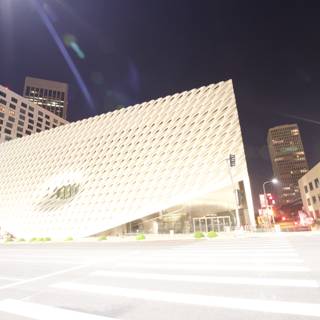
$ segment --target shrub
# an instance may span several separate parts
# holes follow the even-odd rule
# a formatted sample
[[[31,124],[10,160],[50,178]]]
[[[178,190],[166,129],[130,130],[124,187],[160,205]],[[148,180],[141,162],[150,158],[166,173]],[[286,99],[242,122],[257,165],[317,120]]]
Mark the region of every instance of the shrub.
[[[26,240],[24,238],[20,238],[19,237],[18,242],[24,242]]]
[[[67,241],[72,241],[73,239],[73,237],[68,237],[64,240]]]
[[[38,240],[36,239],[38,238],[34,237],[30,239],[30,242],[34,242]]]
[[[107,240],[107,236],[101,236],[97,239],[100,241],[102,241]]]
[[[44,241],[48,242],[46,241],[51,241],[51,238],[50,237],[46,237],[45,236]]]
[[[13,239],[12,238],[9,238],[5,239],[5,241],[6,243],[11,242],[13,242]]]
[[[194,233],[194,238],[199,239],[203,238],[204,236],[204,234],[202,232],[198,231]]]
[[[144,234],[139,234],[136,236],[136,240],[145,240],[145,238],[146,238]]]
[[[210,238],[214,238],[218,236],[218,234],[214,231],[210,231],[207,233],[207,237]]]
[[[36,241],[41,242],[45,241],[44,240],[44,238],[40,237],[39,238],[38,237]]]

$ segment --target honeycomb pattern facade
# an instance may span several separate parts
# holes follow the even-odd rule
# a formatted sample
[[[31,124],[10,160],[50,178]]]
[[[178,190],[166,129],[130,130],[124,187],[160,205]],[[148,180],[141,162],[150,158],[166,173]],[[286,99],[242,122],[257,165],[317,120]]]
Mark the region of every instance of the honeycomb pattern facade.
[[[19,139],[0,145],[0,178],[0,226],[9,232],[19,237],[48,236],[58,238],[69,236],[78,237],[86,236],[110,229],[216,190],[230,186],[230,178],[224,161],[230,153],[236,154],[237,163],[233,170],[234,181],[244,180],[250,219],[254,223],[251,193],[241,131],[232,84],[230,80],[197,89],[154,100],[77,122]]]

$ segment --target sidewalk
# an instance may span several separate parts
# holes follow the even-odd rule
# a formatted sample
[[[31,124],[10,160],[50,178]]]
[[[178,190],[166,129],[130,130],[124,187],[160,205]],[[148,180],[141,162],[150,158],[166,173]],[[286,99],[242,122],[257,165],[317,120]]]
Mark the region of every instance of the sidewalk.
[[[39,241],[31,242],[27,240],[22,242],[17,241],[7,242],[0,240],[0,243],[11,244],[39,244],[48,243],[46,244],[55,243],[89,243],[93,242],[97,243],[116,242],[134,242],[141,241],[139,242],[160,241],[183,241],[187,240],[202,241],[216,241],[228,239],[253,238],[257,238],[284,237],[297,235],[306,236],[320,236],[320,230],[309,231],[289,232],[277,232],[273,231],[265,232],[255,232],[251,231],[237,230],[238,231],[222,232],[218,233],[218,236],[214,238],[209,238],[205,237],[201,239],[195,239],[193,233],[183,234],[145,234],[145,240],[136,240],[136,235],[108,236],[106,240],[99,240],[99,237],[95,237],[81,238],[68,241],[61,239],[54,239],[51,241]]]

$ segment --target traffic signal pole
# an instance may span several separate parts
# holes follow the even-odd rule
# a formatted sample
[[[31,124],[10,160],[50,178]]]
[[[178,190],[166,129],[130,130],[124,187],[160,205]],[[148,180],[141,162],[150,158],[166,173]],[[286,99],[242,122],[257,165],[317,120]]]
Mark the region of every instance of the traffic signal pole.
[[[271,182],[273,181],[267,181],[263,183],[263,190],[265,202],[265,206],[267,211],[267,214],[270,227],[271,225],[269,218],[269,206],[267,197],[265,187],[266,184]],[[272,215],[273,224],[275,224],[275,222],[273,214]]]
[[[231,167],[235,166],[235,155],[230,154],[229,156],[230,157],[224,160],[227,162],[228,170],[229,173],[232,186],[232,188],[234,196],[234,200],[236,217],[236,225],[238,229],[240,226],[240,222],[239,209],[237,195],[237,191],[234,187],[234,182],[232,174]]]

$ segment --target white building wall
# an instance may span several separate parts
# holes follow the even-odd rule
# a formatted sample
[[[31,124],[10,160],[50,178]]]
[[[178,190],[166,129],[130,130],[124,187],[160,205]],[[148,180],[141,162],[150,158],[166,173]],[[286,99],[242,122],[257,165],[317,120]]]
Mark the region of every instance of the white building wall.
[[[36,236],[64,237],[68,236],[79,237],[86,236],[107,230],[201,196],[230,186],[230,179],[225,161],[231,153],[236,155],[236,167],[232,168],[234,182],[244,180],[246,184],[248,208],[252,224],[254,224],[254,216],[251,195],[248,188],[248,175],[239,120],[231,81],[226,81],[122,109],[0,145],[0,175],[2,182],[0,186],[0,225],[13,234],[26,238]],[[72,190],[73,195],[62,200],[60,190]],[[234,208],[234,201],[222,203],[226,210]]]
[[[303,203],[304,210],[309,214],[315,218],[320,218],[320,162],[307,172],[299,181],[299,187]]]

